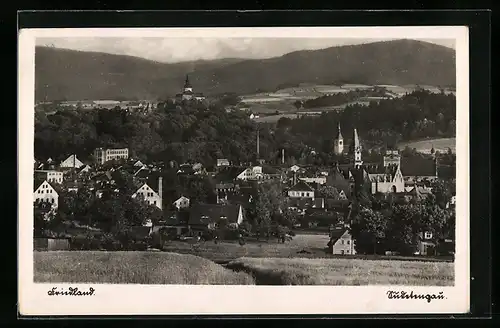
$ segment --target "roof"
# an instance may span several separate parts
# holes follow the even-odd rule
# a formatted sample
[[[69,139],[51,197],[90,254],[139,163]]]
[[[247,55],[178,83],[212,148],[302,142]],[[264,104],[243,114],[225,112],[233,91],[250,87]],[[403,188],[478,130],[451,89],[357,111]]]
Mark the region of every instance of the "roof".
[[[289,191],[314,191],[314,188],[313,188],[308,184],[304,181],[301,180],[289,189]]]
[[[333,245],[343,236],[348,229],[345,227],[340,225],[336,225],[331,231],[330,229],[330,235],[331,241]]]
[[[218,189],[230,189],[235,187],[235,184],[233,183],[217,183],[216,185],[215,183],[215,188]]]
[[[187,76],[186,74],[185,85],[184,83],[184,88],[191,88],[192,86],[189,80],[188,74]]]
[[[402,174],[406,177],[411,176],[436,176],[436,164],[435,159],[418,156],[414,156],[410,157],[401,157],[401,170]]]
[[[33,192],[37,190],[44,182],[48,182],[46,183],[48,184],[55,190],[54,185],[53,185],[49,182],[47,180],[35,178],[34,181],[34,185],[33,185],[34,187]]]
[[[163,214],[163,219],[159,222],[161,226],[162,225],[185,225],[188,223],[189,219],[189,212],[185,211],[164,211]]]
[[[189,224],[202,224],[202,225],[213,222],[218,222],[224,218],[222,217],[227,217],[227,222],[232,223],[237,223],[239,211],[241,207],[240,205],[224,205],[202,204],[195,204],[190,208],[189,213]]]
[[[335,139],[338,140],[343,139],[342,132],[341,134],[340,122],[338,125],[338,129]]]
[[[237,178],[237,176],[246,168],[231,166],[233,167],[227,167],[220,169],[215,176],[215,180],[221,183],[232,182]]]
[[[289,198],[288,201],[288,206],[291,207],[295,207],[300,209],[304,209],[312,206],[313,202],[312,199],[308,198]]]
[[[263,166],[262,168],[262,172],[265,174],[279,174],[280,172],[279,170],[273,167],[269,166]]]

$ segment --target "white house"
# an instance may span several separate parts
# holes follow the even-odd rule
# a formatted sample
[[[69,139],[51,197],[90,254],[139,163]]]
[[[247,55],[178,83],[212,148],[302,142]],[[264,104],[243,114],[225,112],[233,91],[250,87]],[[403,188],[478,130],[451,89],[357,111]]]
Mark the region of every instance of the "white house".
[[[138,160],[132,165],[136,167],[141,167],[141,168],[145,166],[140,160]]]
[[[161,210],[162,208],[162,179],[160,176],[158,184],[158,188],[159,189],[155,190],[152,188],[146,183],[143,184],[132,196],[132,198],[141,197],[145,201],[151,205],[155,205],[157,207]]]
[[[188,208],[190,204],[190,199],[184,196],[179,197],[177,200],[173,202],[173,205],[179,210],[184,208]]]
[[[315,193],[314,189],[305,182],[304,181],[300,181],[288,190],[288,196],[291,198],[309,198],[314,199],[315,197]]]
[[[71,155],[63,161],[61,162],[60,167],[65,168],[79,168],[83,166],[84,165],[74,154],[72,155]]]
[[[89,172],[91,169],[92,168],[88,165],[84,165],[83,168],[82,166],[78,172],[79,175],[85,173]]]
[[[44,180],[41,184],[37,185],[35,185],[35,190],[33,195],[34,201],[35,203],[43,202],[53,204],[50,206],[54,209],[58,209],[58,198],[59,196],[55,189],[52,186],[47,180]]]
[[[237,179],[245,181],[250,180],[255,180],[263,178],[262,166],[254,166],[246,169],[242,172],[236,177]]]
[[[328,244],[330,250],[332,254],[339,255],[352,255],[356,254],[355,246],[355,242],[347,227],[338,225],[331,228],[330,233],[330,240]]]
[[[307,183],[324,185],[326,182],[327,178],[324,176],[320,177],[303,177],[298,179],[302,181],[303,181]]]
[[[228,159],[217,159],[217,167],[225,166],[229,166],[230,164]]]
[[[50,183],[62,183],[63,181],[63,172],[61,172],[53,170],[35,170],[35,176],[39,178],[47,181]]]

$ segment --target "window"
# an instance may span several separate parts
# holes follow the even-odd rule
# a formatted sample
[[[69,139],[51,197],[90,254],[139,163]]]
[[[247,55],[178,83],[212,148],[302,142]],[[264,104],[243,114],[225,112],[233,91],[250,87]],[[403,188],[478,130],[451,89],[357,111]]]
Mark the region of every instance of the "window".
[[[157,203],[155,199],[154,204],[155,206]]]
[[[350,240],[347,240],[347,245],[351,244],[350,243]]]
[[[302,191],[301,196],[302,197],[304,197],[304,193]]]
[[[347,250],[346,253],[349,254],[349,250]]]
[[[344,240],[341,240],[341,244],[344,245]]]
[[[341,255],[344,255],[344,250],[341,250]]]
[[[432,233],[430,232],[425,232],[425,237],[424,235],[425,239],[431,239],[432,237]]]
[[[51,202],[54,203],[54,198],[53,199],[52,197]]]

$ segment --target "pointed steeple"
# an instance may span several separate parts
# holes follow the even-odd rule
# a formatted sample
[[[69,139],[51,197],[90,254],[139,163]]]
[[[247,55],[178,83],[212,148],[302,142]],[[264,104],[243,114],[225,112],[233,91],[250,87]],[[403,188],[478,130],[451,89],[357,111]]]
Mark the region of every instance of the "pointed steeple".
[[[186,73],[186,78],[184,88],[192,88],[192,87],[190,83],[188,75]]]
[[[343,138],[341,131],[340,122],[338,124],[338,129],[336,137],[336,140],[342,140]]]
[[[360,147],[359,137],[357,131],[356,127],[355,129],[354,127],[354,148],[356,149]]]

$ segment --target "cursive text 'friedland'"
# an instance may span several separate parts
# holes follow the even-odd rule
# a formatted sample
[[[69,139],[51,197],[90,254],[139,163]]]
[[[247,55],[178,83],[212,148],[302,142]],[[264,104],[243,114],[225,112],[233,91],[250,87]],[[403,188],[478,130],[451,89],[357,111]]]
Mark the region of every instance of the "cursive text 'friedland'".
[[[386,292],[389,299],[399,299],[403,300],[414,299],[421,299],[425,300],[429,303],[433,300],[440,300],[445,299],[445,296],[444,296],[442,291],[437,294],[417,294],[412,291],[408,293],[409,292],[403,291],[394,291],[390,290]]]
[[[57,287],[53,287],[52,289],[48,291],[48,295],[51,296],[93,296],[95,291],[95,289],[91,287],[86,291],[82,291],[80,290],[76,287],[70,287],[66,290],[62,288],[59,291]]]

